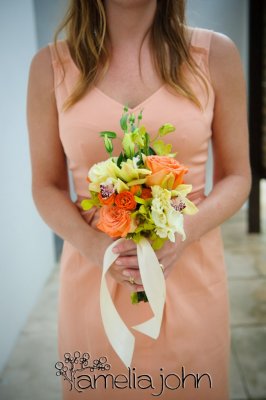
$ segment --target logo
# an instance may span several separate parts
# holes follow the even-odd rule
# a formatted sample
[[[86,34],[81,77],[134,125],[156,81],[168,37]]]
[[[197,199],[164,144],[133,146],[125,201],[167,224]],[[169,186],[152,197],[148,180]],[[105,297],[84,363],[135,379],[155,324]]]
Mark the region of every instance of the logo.
[[[83,392],[82,388],[77,388],[78,384],[77,380],[80,381],[80,376],[84,377],[83,373],[86,369],[88,372],[103,371],[107,371],[111,369],[111,365],[107,363],[107,357],[102,357],[98,359],[95,359],[92,361],[89,353],[84,353],[81,355],[80,351],[75,351],[73,356],[69,353],[64,353],[64,363],[59,361],[54,365],[57,370],[56,375],[61,376],[69,383],[70,387],[70,392],[73,388],[79,392]]]
[[[191,388],[198,389],[203,385],[209,389],[212,389],[212,379],[210,373],[187,372],[184,366],[179,366],[180,371],[169,372],[169,369],[159,368],[158,373],[155,377],[145,373],[138,373],[135,367],[131,367],[127,368],[127,372],[115,375],[110,372],[111,366],[108,362],[107,357],[101,357],[93,360],[88,352],[82,353],[76,350],[72,356],[69,352],[64,354],[64,362],[60,361],[56,362],[55,366],[57,376],[62,376],[69,386],[69,391],[74,390],[81,392],[87,389],[92,390],[99,388],[109,389],[116,390],[114,389],[146,390],[151,396],[158,397],[162,396],[165,392],[185,389],[187,385]]]

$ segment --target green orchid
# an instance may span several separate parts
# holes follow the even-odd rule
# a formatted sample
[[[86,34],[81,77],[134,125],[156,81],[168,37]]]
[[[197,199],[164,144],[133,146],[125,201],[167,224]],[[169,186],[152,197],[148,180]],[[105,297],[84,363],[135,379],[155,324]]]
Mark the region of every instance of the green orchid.
[[[191,191],[192,189],[192,185],[186,184],[179,184],[176,189],[171,191],[171,194],[172,198],[178,198],[185,206],[183,210],[182,211],[183,214],[193,215],[197,213],[198,209],[195,204],[186,197]]]
[[[129,159],[128,158],[126,162],[122,162],[119,170],[119,174],[117,176],[125,182],[128,183],[129,181],[132,187],[132,181],[137,181],[140,179],[145,179],[146,176],[151,174],[151,171],[147,169],[143,168],[135,168],[133,161],[133,160]],[[133,184],[137,184],[139,183],[135,183]],[[143,183],[146,181],[142,182]]]
[[[124,191],[128,191],[129,190],[129,186],[122,181],[122,180],[118,178],[119,179],[114,179],[113,181],[114,187],[117,193],[120,193]]]
[[[165,143],[161,140],[157,140],[153,142],[153,149],[155,150],[156,154],[160,156],[164,156],[175,157],[176,153],[171,153],[172,147],[172,145],[171,144],[167,144]]]
[[[160,127],[158,131],[159,135],[159,136],[163,137],[162,136],[168,135],[167,134],[172,132],[175,131],[175,127],[170,123],[166,123]]]

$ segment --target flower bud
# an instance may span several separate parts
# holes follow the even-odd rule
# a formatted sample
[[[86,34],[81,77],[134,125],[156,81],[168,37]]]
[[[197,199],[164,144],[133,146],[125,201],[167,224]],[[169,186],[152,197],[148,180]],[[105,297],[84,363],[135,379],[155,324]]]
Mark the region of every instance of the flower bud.
[[[111,154],[113,150],[113,144],[111,139],[107,137],[109,136],[105,135],[104,137],[104,141],[105,147],[107,152]]]
[[[125,133],[124,136],[122,143],[123,148],[127,157],[130,158],[132,158],[134,155],[135,145],[132,139],[131,134],[127,133]]]

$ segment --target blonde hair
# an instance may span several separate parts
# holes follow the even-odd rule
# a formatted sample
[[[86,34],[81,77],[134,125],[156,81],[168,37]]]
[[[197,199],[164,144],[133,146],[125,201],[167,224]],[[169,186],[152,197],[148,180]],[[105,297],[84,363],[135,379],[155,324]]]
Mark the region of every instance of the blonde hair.
[[[108,51],[108,47],[109,37],[107,28],[105,10],[102,0],[71,0],[65,16],[55,33],[54,40],[56,50],[60,61],[57,45],[59,33],[66,30],[66,38],[72,57],[80,72],[80,76],[73,91],[63,104],[65,110],[74,105],[97,80],[104,75],[108,68],[110,55]],[[189,51],[189,44],[185,36],[185,0],[157,0],[157,7],[151,29],[151,47],[152,55],[155,67],[161,79],[171,87],[179,94],[186,97],[193,102],[202,110],[201,104],[186,81],[181,67],[186,66],[196,77],[198,77],[206,90],[207,94],[209,94],[206,77],[196,64]]]

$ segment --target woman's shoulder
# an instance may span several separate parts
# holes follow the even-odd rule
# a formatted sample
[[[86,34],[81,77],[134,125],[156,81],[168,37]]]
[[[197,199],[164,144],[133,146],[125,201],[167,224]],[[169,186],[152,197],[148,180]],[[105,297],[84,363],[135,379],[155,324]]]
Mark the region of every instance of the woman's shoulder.
[[[42,85],[51,86],[61,77],[62,71],[62,66],[68,59],[66,51],[66,42],[63,40],[59,40],[56,45],[50,42],[45,46],[38,50],[33,57],[31,61],[30,70],[30,76],[36,77],[36,80],[41,79],[39,80],[44,84]]]
[[[225,86],[229,87],[237,82],[242,80],[242,85],[244,80],[243,63],[241,59],[240,53],[236,44],[229,36],[223,33],[215,31],[212,31],[208,55],[208,61],[209,71],[211,79],[212,85],[216,93],[224,91]]]
[[[190,45],[195,48],[204,48],[210,52],[229,51],[233,49],[237,51],[237,47],[231,38],[225,34],[208,28],[202,27],[197,27],[187,26],[186,29],[189,40]]]
[[[64,62],[68,58],[67,55],[66,47],[67,45],[65,40],[58,40],[56,44],[54,42],[50,42],[45,46],[38,50],[35,54],[32,59],[32,64],[37,67],[42,67],[42,66],[47,69],[50,65],[50,67],[54,64],[56,64],[60,62]]]
[[[33,57],[31,61],[29,74],[31,79],[35,81],[40,83],[41,81],[44,86],[50,83],[52,83],[53,77],[53,69],[52,60],[49,48],[49,45],[45,45],[47,46],[43,47],[36,52]]]
[[[240,54],[236,44],[230,37],[223,33],[219,32],[213,31],[210,46],[210,56],[213,60],[218,59],[221,61],[225,58],[238,56],[239,58]]]

